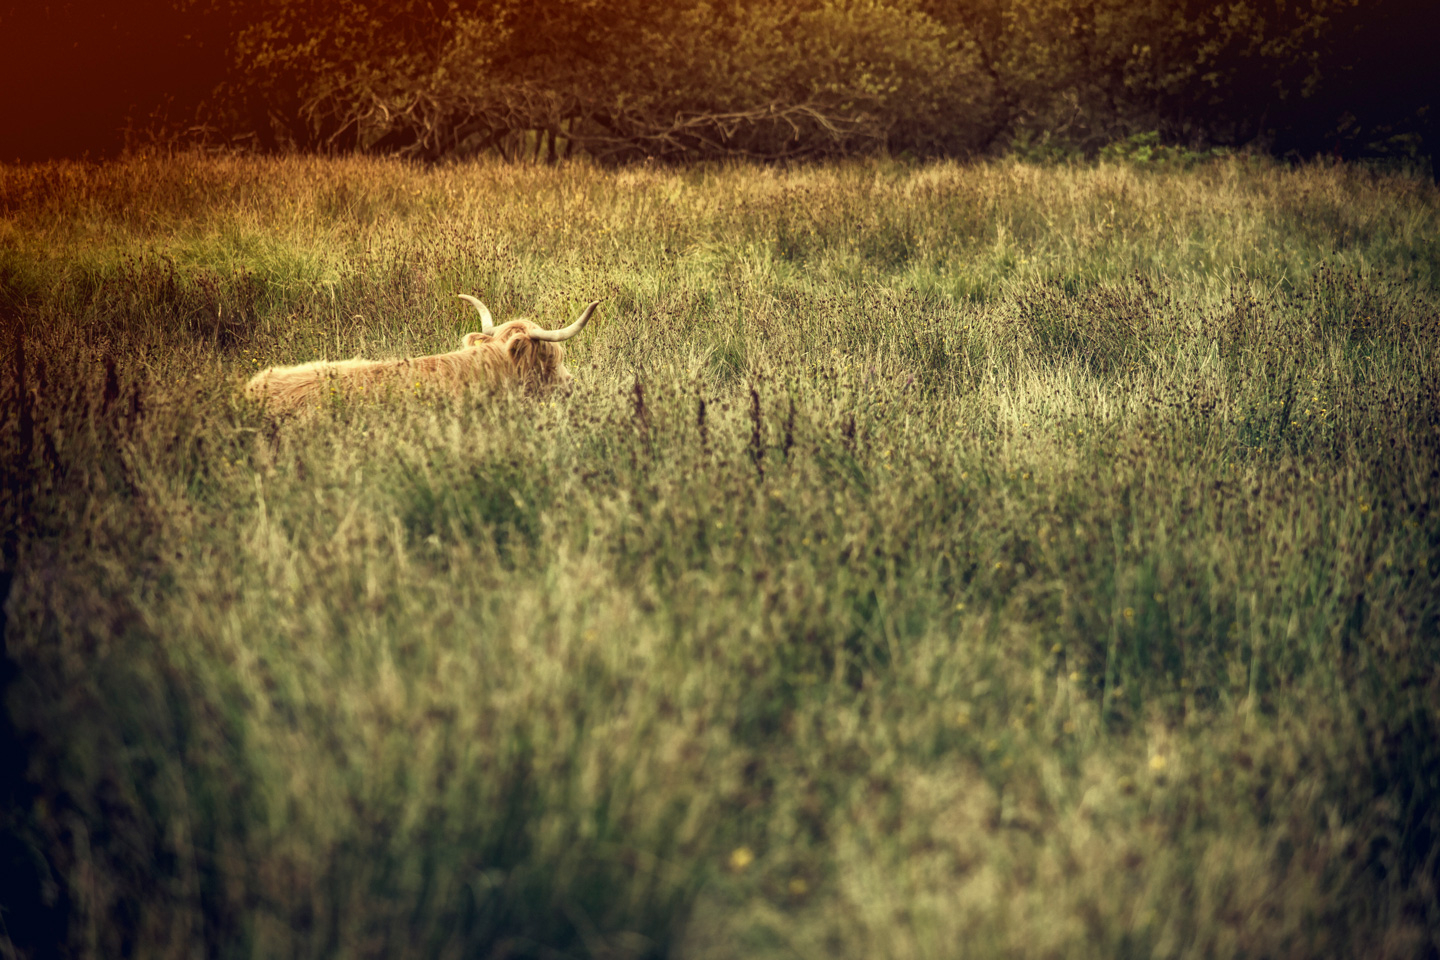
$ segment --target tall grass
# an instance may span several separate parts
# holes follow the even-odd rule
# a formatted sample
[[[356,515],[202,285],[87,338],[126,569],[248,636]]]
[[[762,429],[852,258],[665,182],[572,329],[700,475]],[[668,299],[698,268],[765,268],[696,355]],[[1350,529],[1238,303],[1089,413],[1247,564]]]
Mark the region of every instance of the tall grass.
[[[1440,512],[1440,199],[1432,185],[1335,167],[1286,168],[1231,159],[1180,172],[1096,166],[850,164],[809,168],[600,169],[186,158],[0,169],[0,281],[6,320],[3,456],[11,797],[5,831],[12,880],[0,943],[9,954],[99,956],[1412,957],[1440,951]],[[569,354],[577,384],[568,395],[344,402],[278,421],[238,398],[240,380],[268,363],[448,350],[475,322],[455,292],[480,294],[497,314],[561,321],[594,296],[607,301]]]

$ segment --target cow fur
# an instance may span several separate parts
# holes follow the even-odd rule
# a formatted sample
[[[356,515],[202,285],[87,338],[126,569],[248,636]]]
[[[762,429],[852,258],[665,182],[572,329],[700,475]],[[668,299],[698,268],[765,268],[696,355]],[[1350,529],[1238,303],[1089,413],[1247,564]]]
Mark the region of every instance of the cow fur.
[[[289,412],[333,393],[355,395],[383,395],[418,389],[439,389],[458,394],[469,390],[517,387],[534,393],[572,380],[564,361],[563,345],[531,338],[530,331],[543,329],[531,321],[521,319],[500,324],[490,333],[466,333],[460,349],[450,353],[394,360],[316,361],[298,365],[272,367],[259,372],[246,383],[245,394],[276,412]]]

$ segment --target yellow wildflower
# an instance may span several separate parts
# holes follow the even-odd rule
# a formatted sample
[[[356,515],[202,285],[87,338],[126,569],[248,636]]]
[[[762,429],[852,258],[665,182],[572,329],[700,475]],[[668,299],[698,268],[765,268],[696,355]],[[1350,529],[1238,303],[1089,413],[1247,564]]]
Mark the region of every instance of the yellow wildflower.
[[[729,867],[737,872],[745,870],[754,860],[755,856],[752,850],[747,846],[741,846],[733,850],[729,858]]]

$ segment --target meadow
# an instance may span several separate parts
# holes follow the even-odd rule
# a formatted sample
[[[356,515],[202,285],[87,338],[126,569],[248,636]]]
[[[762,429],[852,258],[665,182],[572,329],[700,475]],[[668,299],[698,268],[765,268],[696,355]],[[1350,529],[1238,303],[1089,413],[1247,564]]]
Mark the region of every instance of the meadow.
[[[6,894],[0,954],[90,957],[1277,958],[1437,956],[1440,925],[1440,193],[1431,181],[1340,165],[1285,166],[1246,156],[1177,164],[857,161],[811,166],[598,167],[186,156],[0,169],[0,529],[4,536]],[[457,293],[558,326],[596,297],[602,308],[567,353],[574,388],[549,395],[339,397],[305,415],[277,419],[239,396],[244,378],[270,363],[449,351],[476,323]]]

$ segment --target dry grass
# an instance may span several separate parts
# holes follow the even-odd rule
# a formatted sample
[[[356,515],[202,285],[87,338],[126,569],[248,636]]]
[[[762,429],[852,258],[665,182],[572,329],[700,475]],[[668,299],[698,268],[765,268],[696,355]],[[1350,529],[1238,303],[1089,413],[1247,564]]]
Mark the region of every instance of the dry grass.
[[[1440,592],[1440,199],[1431,185],[1340,168],[1283,168],[1234,159],[1183,171],[868,163],[795,169],[631,170],[187,158],[0,170],[0,281],[6,318],[3,457],[10,707],[28,783],[5,814],[8,845],[55,872],[50,906],[6,913],[6,948],[30,951],[54,918],[75,955],[1047,957],[1411,957],[1439,950]],[[566,356],[577,386],[564,398],[335,402],[313,416],[276,422],[237,396],[246,375],[270,363],[444,350],[474,324],[456,291],[553,325],[595,296],[608,299]]]

